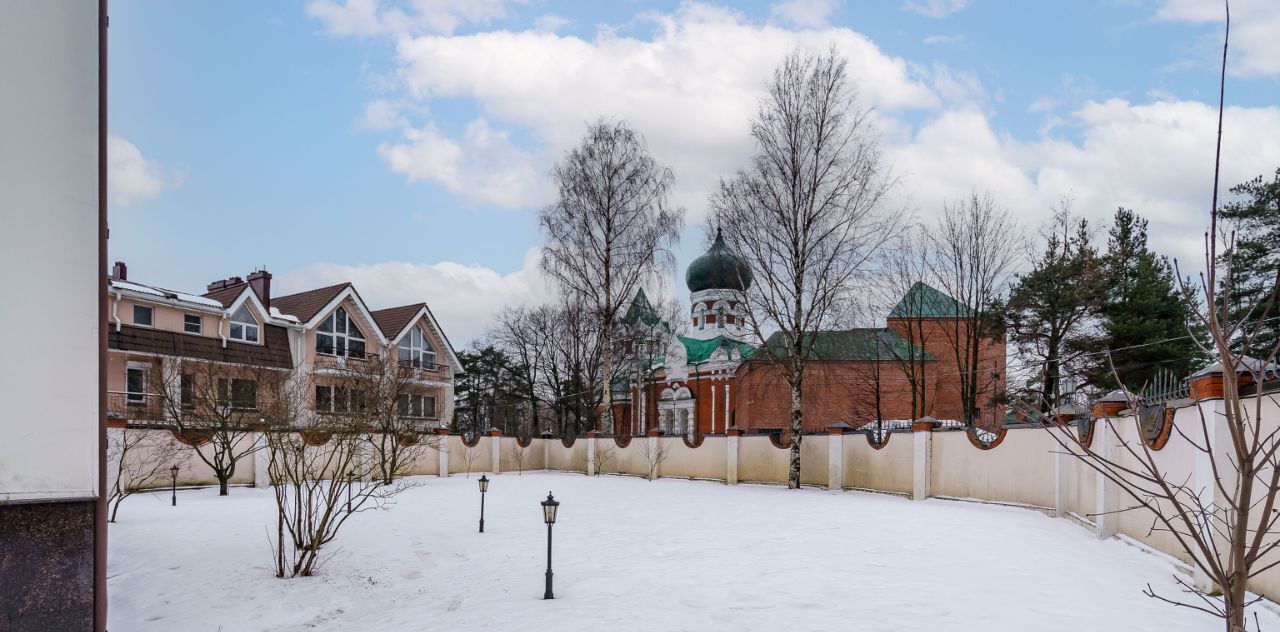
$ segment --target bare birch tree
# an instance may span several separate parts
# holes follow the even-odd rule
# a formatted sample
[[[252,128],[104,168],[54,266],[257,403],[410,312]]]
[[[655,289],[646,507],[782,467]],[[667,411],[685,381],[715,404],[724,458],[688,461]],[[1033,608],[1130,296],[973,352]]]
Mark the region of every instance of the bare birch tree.
[[[1183,595],[1160,595],[1148,586],[1146,595],[1178,606],[1189,607],[1222,618],[1227,632],[1242,632],[1248,629],[1249,581],[1280,565],[1280,427],[1263,419],[1264,405],[1276,406],[1275,384],[1280,380],[1280,370],[1275,365],[1280,343],[1268,345],[1259,359],[1232,350],[1255,348],[1260,332],[1249,324],[1276,316],[1280,271],[1272,278],[1254,303],[1238,305],[1229,290],[1234,274],[1235,232],[1220,233],[1218,193],[1228,43],[1224,40],[1219,96],[1218,134],[1209,227],[1205,234],[1204,268],[1197,285],[1184,284],[1183,295],[1203,332],[1196,340],[1221,370],[1222,402],[1198,405],[1198,422],[1191,428],[1174,427],[1175,433],[1193,447],[1197,460],[1213,474],[1210,481],[1199,477],[1171,476],[1159,466],[1145,440],[1124,440],[1115,419],[1105,418],[1106,432],[1119,439],[1113,455],[1081,442],[1075,432],[1051,432],[1062,447],[1116,486],[1132,505],[1125,510],[1146,509],[1153,518],[1152,530],[1170,534],[1191,559],[1195,568],[1218,589],[1207,592],[1175,576],[1184,589]],[[1130,407],[1135,410],[1139,402],[1131,398]]]
[[[982,406],[1001,393],[1005,377],[992,368],[997,364],[992,341],[997,335],[1001,320],[999,306],[1011,274],[1024,253],[1022,231],[1008,211],[998,206],[991,196],[974,193],[960,201],[945,206],[938,227],[929,235],[937,259],[933,277],[942,285],[941,289],[959,304],[959,316],[948,319],[943,330],[958,378],[962,420],[971,427],[977,422]]]
[[[932,245],[923,227],[915,227],[905,233],[889,248],[885,249],[881,267],[881,277],[878,286],[884,302],[894,306],[889,315],[891,329],[908,343],[905,347],[898,345],[886,345],[885,355],[891,358],[909,389],[910,401],[910,419],[915,420],[931,413],[934,396],[929,387],[931,377],[936,382],[938,376],[930,376],[925,350],[930,342],[939,335],[933,317],[932,295],[920,285],[930,278],[933,266]]]
[[[775,70],[751,127],[757,150],[749,166],[721,185],[712,198],[713,220],[731,249],[748,263],[755,280],[742,296],[748,307],[748,324],[763,346],[765,359],[781,373],[791,392],[789,488],[799,488],[803,386],[815,339],[812,333],[834,325],[852,309],[855,283],[880,245],[896,230],[895,214],[883,212],[884,199],[891,185],[867,111],[858,105],[847,75],[847,61],[833,50],[823,55],[807,55],[797,51],[787,56]],[[763,344],[771,331],[778,331],[777,344]]]
[[[551,172],[558,189],[558,201],[540,212],[540,224],[548,242],[543,251],[542,268],[555,279],[566,296],[590,305],[599,324],[602,360],[601,398],[605,425],[612,427],[611,384],[614,360],[609,342],[617,312],[629,300],[643,280],[674,262],[669,249],[677,242],[683,221],[683,209],[672,207],[669,199],[674,180],[671,170],[653,160],[642,137],[624,123],[601,120],[589,125],[582,143],[569,151]]]

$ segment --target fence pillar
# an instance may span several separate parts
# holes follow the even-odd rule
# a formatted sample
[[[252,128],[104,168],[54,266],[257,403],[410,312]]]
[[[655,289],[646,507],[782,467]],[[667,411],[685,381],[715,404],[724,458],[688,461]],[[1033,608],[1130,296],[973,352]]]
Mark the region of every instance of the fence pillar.
[[[843,438],[845,433],[854,428],[843,422],[839,422],[826,427],[828,435],[828,480],[827,489],[832,490],[843,490],[843,467],[844,461]]]
[[[926,500],[930,494],[931,456],[932,432],[940,424],[930,416],[915,421],[912,425],[914,450],[912,500]]]
[[[449,443],[448,438],[449,432],[447,428],[435,428],[437,443],[438,457],[438,477],[449,477]]]
[[[551,470],[550,454],[550,450],[552,435],[551,431],[544,431],[541,436],[543,443],[543,456],[544,470]]]
[[[491,452],[491,472],[497,474],[501,473],[501,431],[496,428],[491,428],[489,432],[489,437]]]
[[[1118,534],[1119,510],[1119,490],[1117,484],[1100,472],[1096,472],[1095,522],[1096,534],[1099,539],[1109,539]],[[1095,451],[1103,458],[1114,463],[1119,455],[1118,447],[1120,439],[1117,435],[1119,428],[1118,420],[1113,417],[1102,417],[1096,424],[1093,441],[1097,443]]]
[[[650,465],[649,480],[654,480],[661,477],[661,461],[663,460],[661,456],[661,446],[659,442],[659,438],[662,433],[657,427],[646,431],[646,439],[648,442],[648,448],[651,461]]]
[[[586,473],[589,477],[595,475],[598,469],[598,465],[596,460],[597,450],[597,440],[599,433],[594,430],[587,432],[587,445]]]
[[[730,485],[736,485],[739,481],[738,471],[739,467],[738,459],[739,455],[739,444],[742,431],[736,425],[726,429],[727,461],[726,482]]]
[[[1194,477],[1199,503],[1211,516],[1216,515],[1226,506],[1217,477],[1221,476],[1221,486],[1231,490],[1235,487],[1237,474],[1226,452],[1231,446],[1230,432],[1226,423],[1223,399],[1216,397],[1212,399],[1198,400],[1197,406],[1204,422],[1208,437],[1208,447],[1214,455],[1198,450],[1195,455]],[[1199,590],[1210,592],[1219,587],[1198,565],[1193,565],[1193,585]],[[1200,533],[1205,539],[1218,539],[1218,550],[1226,550],[1226,544],[1215,532],[1210,519],[1197,520]],[[1215,460],[1217,465],[1216,473],[1214,466]]]
[[[252,437],[255,447],[253,455],[253,471],[254,475],[253,484],[255,488],[265,489],[271,487],[270,469],[270,450],[265,432],[256,432]]]
[[[1054,501],[1055,517],[1062,518],[1068,514],[1068,483],[1071,471],[1068,459],[1075,459],[1063,449],[1054,450]],[[1074,421],[1074,414],[1066,413],[1060,413],[1056,418],[1055,427],[1049,432],[1071,432]],[[1064,437],[1064,443],[1070,446],[1070,438]]]

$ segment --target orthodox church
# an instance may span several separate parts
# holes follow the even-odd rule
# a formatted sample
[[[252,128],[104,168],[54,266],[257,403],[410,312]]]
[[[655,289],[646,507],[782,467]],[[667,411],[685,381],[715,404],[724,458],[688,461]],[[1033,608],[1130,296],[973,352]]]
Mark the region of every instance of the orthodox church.
[[[685,279],[690,295],[689,334],[677,336],[640,289],[620,321],[613,343],[617,356],[625,358],[613,383],[614,434],[638,436],[654,428],[693,440],[697,435],[720,434],[735,426],[746,432],[778,432],[790,426],[790,389],[758,344],[748,324],[747,305],[739,299],[751,286],[753,274],[746,262],[729,250],[719,232],[708,251],[690,264]],[[928,415],[941,419],[961,418],[960,389],[951,342],[962,323],[963,307],[951,297],[923,283],[915,283],[888,316],[885,327],[816,332],[801,399],[805,431],[821,431],[828,425],[842,421],[856,427],[878,420],[904,420]],[[983,388],[993,394],[1004,391],[1005,341],[992,339],[981,346],[979,354]],[[781,345],[779,334],[772,335],[765,345]],[[995,417],[994,405],[980,414]],[[911,380],[906,379],[906,365],[912,365]]]

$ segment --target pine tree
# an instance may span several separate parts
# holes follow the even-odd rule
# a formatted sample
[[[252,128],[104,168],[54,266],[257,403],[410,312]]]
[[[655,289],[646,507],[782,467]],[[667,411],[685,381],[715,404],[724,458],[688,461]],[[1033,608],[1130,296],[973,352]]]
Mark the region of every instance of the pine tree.
[[[1026,362],[1038,367],[1034,379],[1038,384],[1028,395],[1038,403],[1041,412],[1046,413],[1059,404],[1062,377],[1077,374],[1082,359],[1090,347],[1089,328],[1099,297],[1099,265],[1097,253],[1091,243],[1087,220],[1072,218],[1064,208],[1058,212],[1044,238],[1044,249],[1030,272],[1019,276],[1010,294],[1006,309],[1006,324],[1010,338]]]
[[[1263,315],[1260,310],[1277,293],[1277,274],[1280,269],[1280,167],[1272,180],[1267,182],[1263,175],[1232,188],[1230,192],[1242,198],[1223,206],[1220,216],[1233,223],[1237,241],[1231,255],[1232,271],[1230,297],[1235,310],[1232,321],[1248,318],[1245,334],[1259,332],[1250,348],[1240,350],[1247,355],[1265,357],[1280,339],[1280,315],[1274,305],[1268,314]],[[1252,306],[1259,306],[1258,310],[1248,313]]]
[[[1098,310],[1102,332],[1097,343],[1100,352],[1090,356],[1089,383],[1103,390],[1112,390],[1122,383],[1129,391],[1138,392],[1161,371],[1167,371],[1178,377],[1186,377],[1197,363],[1198,349],[1189,334],[1190,311],[1168,259],[1157,255],[1148,248],[1147,221],[1131,210],[1118,207],[1109,235],[1106,255],[1102,259],[1101,294]]]

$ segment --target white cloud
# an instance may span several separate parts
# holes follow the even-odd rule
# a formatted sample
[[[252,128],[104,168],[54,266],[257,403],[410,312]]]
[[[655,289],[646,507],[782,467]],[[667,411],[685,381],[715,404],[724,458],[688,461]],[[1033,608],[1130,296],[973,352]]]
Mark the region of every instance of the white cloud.
[[[921,41],[926,45],[946,45],[961,44],[966,42],[966,37],[963,35],[931,35],[926,37]]]
[[[1236,0],[1231,4],[1232,10],[1230,51],[1228,70],[1231,74],[1243,77],[1280,75],[1280,13],[1280,3],[1275,0]],[[1221,23],[1224,17],[1224,6],[1220,0],[1165,0],[1156,13],[1157,19],[1195,23]],[[1217,50],[1221,50],[1221,33],[1214,33],[1207,39]]]
[[[157,161],[147,159],[134,144],[120,136],[110,135],[107,143],[108,161],[108,187],[110,203],[113,207],[126,207],[137,202],[158,197],[163,191],[180,187],[185,177],[183,173],[165,167]]]
[[[571,23],[571,20],[552,14],[545,14],[534,19],[534,29],[540,32],[554,32]]]
[[[483,119],[476,119],[469,123],[460,138],[451,138],[440,132],[432,122],[421,128],[405,128],[399,142],[383,142],[377,150],[393,171],[407,176],[410,181],[432,181],[465,198],[509,208],[524,208],[540,206],[550,201],[549,183],[538,166],[539,160],[510,142],[508,132],[494,129]]]
[[[907,0],[903,6],[905,10],[933,18],[942,18],[965,9],[968,5],[970,0]]]
[[[409,124],[402,113],[403,104],[384,99],[376,99],[365,103],[358,126],[362,130],[382,132],[404,127]]]
[[[444,183],[496,178],[495,168],[516,171],[500,178],[509,185],[528,187],[500,192],[503,200],[542,200],[548,190],[545,178],[552,161],[580,139],[586,122],[602,117],[625,120],[644,134],[656,159],[672,167],[677,177],[676,201],[688,208],[695,223],[706,209],[706,195],[722,175],[732,173],[752,151],[748,127],[767,77],[782,57],[797,47],[822,51],[831,43],[848,57],[850,71],[865,103],[887,113],[904,109],[937,107],[941,102],[929,84],[931,70],[911,68],[904,60],[887,55],[865,36],[843,27],[798,32],[770,24],[756,24],[730,9],[687,3],[672,14],[646,14],[655,29],[650,40],[601,32],[591,39],[547,33],[495,31],[462,36],[423,36],[397,40],[397,61],[406,99],[423,104],[439,98],[473,100],[492,130],[524,130],[537,152],[523,153],[513,145],[505,146],[506,159],[469,161],[466,141],[447,139],[428,123],[383,153],[396,171]],[[450,190],[487,201],[495,201],[491,191],[456,185]],[[431,173],[442,164],[456,171],[435,177]],[[426,142],[432,151],[410,151]],[[467,174],[469,166],[483,169],[485,173]]]
[[[520,269],[504,274],[483,266],[446,262],[423,264],[400,262],[386,262],[364,265],[314,264],[278,276],[275,281],[279,293],[284,294],[350,281],[373,310],[426,301],[455,348],[460,349],[481,335],[491,325],[494,315],[505,306],[543,302],[555,298],[539,268],[540,250],[531,248],[526,254]]]
[[[770,12],[772,16],[801,28],[817,29],[827,25],[827,19],[837,6],[837,0],[785,0],[771,5]]]
[[[400,4],[384,3],[379,0],[314,0],[305,7],[308,14],[324,22],[330,35],[366,37],[382,35],[402,36],[428,32],[449,34],[463,24],[474,23],[486,24],[507,17],[507,0],[409,0]]]
[[[1080,143],[1054,138],[1028,142],[997,134],[983,115],[974,110],[946,112],[921,128],[910,142],[887,148],[887,156],[903,173],[903,189],[926,217],[936,214],[943,201],[956,199],[972,190],[990,190],[1002,204],[1016,212],[1028,227],[1035,228],[1048,218],[1051,207],[1066,195],[1074,199],[1073,209],[1104,224],[1118,206],[1131,208],[1150,220],[1153,248],[1178,258],[1185,264],[1198,266],[1212,185],[1216,108],[1195,101],[1173,101],[1139,104],[1113,99],[1101,102],[1091,101],[1072,114],[1069,123],[1080,128]],[[1280,107],[1261,108],[1229,108],[1224,115],[1222,188],[1271,172],[1280,161]]]

